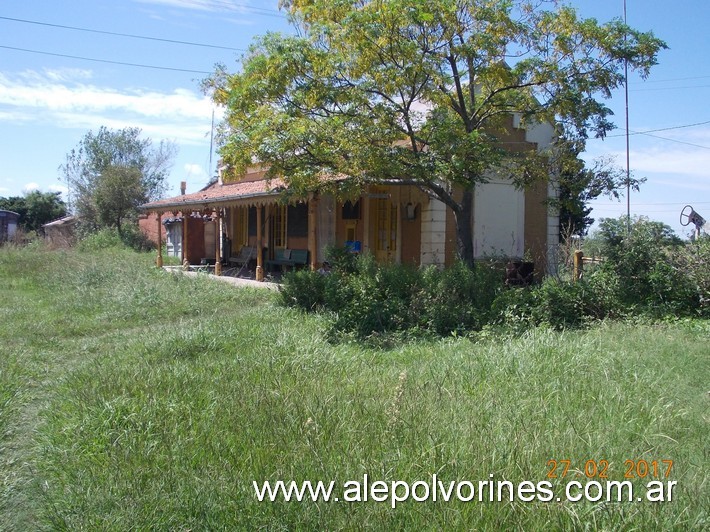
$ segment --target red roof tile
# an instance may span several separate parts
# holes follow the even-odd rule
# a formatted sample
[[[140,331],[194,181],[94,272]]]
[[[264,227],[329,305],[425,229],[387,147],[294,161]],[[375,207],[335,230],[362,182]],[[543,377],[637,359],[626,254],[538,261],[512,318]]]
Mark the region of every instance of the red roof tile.
[[[269,180],[262,180],[224,184],[223,185],[215,184],[201,191],[159,200],[141,205],[141,209],[145,211],[163,211],[193,206],[205,207],[204,206],[252,198],[277,195],[284,186],[284,182],[280,178]]]

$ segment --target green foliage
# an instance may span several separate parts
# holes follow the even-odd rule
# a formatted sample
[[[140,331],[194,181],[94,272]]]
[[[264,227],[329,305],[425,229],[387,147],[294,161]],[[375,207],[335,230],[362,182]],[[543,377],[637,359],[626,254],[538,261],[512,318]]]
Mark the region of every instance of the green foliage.
[[[687,274],[677,263],[676,256],[684,254],[684,244],[667,225],[641,217],[633,220],[631,231],[627,234],[626,217],[617,219],[606,219],[600,224],[599,233],[601,251],[605,259],[602,268],[616,275],[619,279],[619,297],[625,306],[656,315],[674,314],[685,315],[699,310],[699,295],[697,289]]]
[[[85,228],[92,231],[102,227],[120,227],[125,217],[135,212],[135,207],[141,203],[159,198],[165,189],[165,182],[175,154],[175,145],[163,140],[157,146],[153,146],[152,139],[140,139],[141,132],[140,128],[126,128],[114,131],[102,126],[97,133],[90,131],[83,137],[78,146],[67,155],[66,162],[61,169],[70,192],[72,206]]]
[[[42,225],[66,215],[67,211],[67,207],[65,203],[61,198],[61,192],[49,192],[45,193],[38,191],[33,191],[21,196],[0,198],[0,209],[13,211],[19,214],[19,225],[26,231],[38,231]]]
[[[328,296],[328,291],[332,283],[337,280],[335,276],[326,275],[307,269],[304,269],[286,273],[283,278],[283,282],[279,290],[282,302],[286,305],[308,311],[314,311],[326,308],[326,304],[330,299]]]
[[[134,167],[109,166],[102,174],[97,182],[94,194],[94,200],[101,225],[107,227],[116,227],[120,234],[124,222],[136,218],[137,207],[146,200],[146,193],[140,171]]]
[[[440,335],[446,335],[452,333],[463,333],[479,330],[489,321],[492,303],[502,288],[503,272],[493,264],[481,262],[472,270],[462,262],[456,262],[449,268],[442,270],[431,266],[422,272],[422,286],[412,302],[413,312],[419,326]]]
[[[104,228],[94,232],[88,232],[78,241],[78,250],[86,252],[92,252],[115,249],[132,249],[139,252],[151,251],[155,246],[139,229],[137,226],[126,226],[120,232],[115,228]]]
[[[323,185],[323,173],[343,177],[351,188],[390,179],[407,179],[445,203],[456,214],[459,257],[473,266],[471,211],[475,184],[486,181],[492,171],[523,185],[550,174],[542,156],[533,150],[506,150],[512,112],[523,116],[523,125],[558,122],[568,138],[581,143],[591,134],[602,136],[611,129],[610,110],[602,101],[624,82],[624,65],[646,77],[665,44],[652,34],[635,30],[616,20],[603,24],[591,19],[580,19],[571,7],[545,2],[537,3],[503,0],[392,0],[385,2],[353,0],[301,0],[284,3],[298,31],[297,36],[268,34],[257,40],[243,59],[241,72],[231,75],[221,67],[203,86],[227,112],[220,150],[224,160],[238,173],[257,160],[269,167],[269,174],[285,179],[292,190],[306,191]],[[514,65],[504,61],[512,49],[516,54]]]
[[[681,248],[677,248],[671,258],[671,265],[679,271],[684,273],[688,281],[687,289],[694,291],[700,306],[700,313],[706,317],[710,317],[710,236],[705,235]]]
[[[584,149],[584,143],[579,141],[563,140],[556,144],[552,158],[558,178],[559,196],[552,203],[559,208],[559,217],[560,227],[565,234],[559,236],[586,235],[588,228],[595,220],[589,216],[593,209],[588,206],[589,202],[602,196],[619,199],[627,186],[636,192],[645,179],[627,178],[625,171],[615,165],[612,158],[598,158],[589,166],[579,157]]]
[[[332,268],[343,273],[354,273],[357,269],[357,254],[352,252],[349,248],[336,246],[327,246],[325,252],[327,258]]]
[[[335,266],[330,274],[324,275],[316,272],[300,271],[287,274],[284,278],[281,293],[283,303],[308,311],[323,310],[331,317],[332,330],[336,334],[351,334],[360,339],[406,331],[442,335],[479,330],[488,320],[489,309],[497,293],[502,287],[502,272],[491,265],[482,263],[472,270],[461,262],[444,271],[434,267],[418,270],[411,266],[394,264],[378,265],[371,255],[354,256],[350,254],[354,259],[334,260]]]
[[[635,220],[631,234],[627,236],[623,219],[605,220],[601,225],[600,248],[606,251],[605,261],[600,265],[589,265],[578,282],[550,276],[538,285],[520,288],[504,288],[502,271],[492,263],[479,262],[473,270],[461,261],[444,270],[432,267],[419,270],[403,265],[378,265],[370,255],[356,256],[344,253],[330,275],[302,271],[286,275],[281,289],[282,303],[308,311],[323,311],[328,315],[333,333],[351,335],[361,339],[396,333],[444,336],[451,334],[463,335],[479,331],[491,326],[501,326],[519,332],[535,326],[545,326],[558,330],[583,327],[597,321],[644,316],[653,318],[693,316],[708,316],[710,312],[710,239],[705,238],[689,243],[681,242],[666,225],[641,218]]]

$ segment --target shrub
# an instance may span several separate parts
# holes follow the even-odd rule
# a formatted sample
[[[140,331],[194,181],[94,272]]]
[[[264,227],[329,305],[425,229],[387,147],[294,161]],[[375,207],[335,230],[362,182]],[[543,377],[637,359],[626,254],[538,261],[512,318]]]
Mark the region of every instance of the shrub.
[[[674,251],[670,258],[672,264],[684,277],[687,283],[686,288],[692,295],[688,294],[698,305],[693,311],[704,317],[710,317],[710,236],[704,236]]]
[[[373,335],[408,329],[415,324],[410,310],[412,298],[420,283],[420,273],[411,266],[401,265],[388,265],[378,266],[371,257],[366,256],[357,260],[357,271],[352,275],[340,274],[338,291],[335,300],[329,302],[330,309],[336,313],[333,325],[335,331],[353,333],[360,338],[366,338]]]
[[[687,245],[674,235],[671,229],[658,222],[652,222],[642,217],[634,221],[631,232],[627,235],[618,228],[619,223],[603,222],[602,235],[606,258],[602,269],[618,278],[618,292],[621,303],[629,310],[646,313],[655,316],[692,314],[700,307],[700,296],[697,287],[679,262],[678,257],[684,255]]]
[[[417,318],[418,325],[439,335],[443,335],[455,332],[460,333],[479,329],[489,321],[492,303],[503,286],[503,273],[491,263],[480,263],[473,269],[468,268],[463,262],[459,261],[444,271],[431,266],[421,273],[422,285],[412,302],[412,312]]]
[[[281,297],[283,303],[308,311],[323,310],[332,312],[332,329],[335,334],[344,333],[363,338],[403,331],[426,331],[440,335],[480,329],[489,319],[491,305],[502,285],[502,273],[488,265],[481,265],[472,271],[461,262],[444,271],[432,267],[419,270],[407,264],[378,265],[370,255],[363,255],[344,262],[335,259],[331,275],[324,275],[308,272],[294,272],[284,276]]]
[[[326,294],[329,284],[333,284],[334,275],[323,275],[319,273],[308,270],[298,270],[284,274],[282,279],[282,283],[279,288],[282,303],[287,306],[295,307],[307,311],[316,311],[326,307]]]
[[[79,240],[78,247],[80,251],[88,252],[99,251],[115,248],[121,248],[125,247],[117,231],[114,229],[105,228],[92,233],[88,233]]]
[[[129,248],[139,252],[149,251],[155,249],[155,245],[143,234],[137,226],[125,226],[120,233],[114,228],[104,228],[91,232],[82,231],[82,235],[78,244],[79,251],[99,251],[118,248]]]

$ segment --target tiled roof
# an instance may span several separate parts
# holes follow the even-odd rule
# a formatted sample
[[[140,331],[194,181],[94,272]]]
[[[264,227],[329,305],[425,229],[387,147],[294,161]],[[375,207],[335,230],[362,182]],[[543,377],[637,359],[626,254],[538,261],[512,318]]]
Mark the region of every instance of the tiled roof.
[[[179,210],[184,207],[199,206],[199,207],[253,198],[277,195],[284,186],[282,179],[272,179],[233,183],[221,185],[217,183],[201,191],[172,197],[141,205],[141,209],[145,211],[164,211],[174,209]]]

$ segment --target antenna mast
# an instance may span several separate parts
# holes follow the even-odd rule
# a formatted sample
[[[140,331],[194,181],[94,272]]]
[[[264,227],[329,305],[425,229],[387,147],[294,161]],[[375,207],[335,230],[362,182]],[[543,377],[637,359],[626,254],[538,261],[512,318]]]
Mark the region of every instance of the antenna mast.
[[[209,172],[213,172],[213,148],[214,126],[214,107],[212,110],[211,124],[210,141],[209,165]],[[627,127],[628,130],[628,124]]]
[[[630,195],[631,191],[630,186],[630,157],[629,112],[628,70],[628,60],[624,59],[625,91],[625,118],[626,140],[626,172],[627,224],[627,234],[630,233],[631,228],[630,207]],[[624,24],[627,24],[626,0],[623,1]],[[624,41],[626,41],[627,37],[625,32]]]

